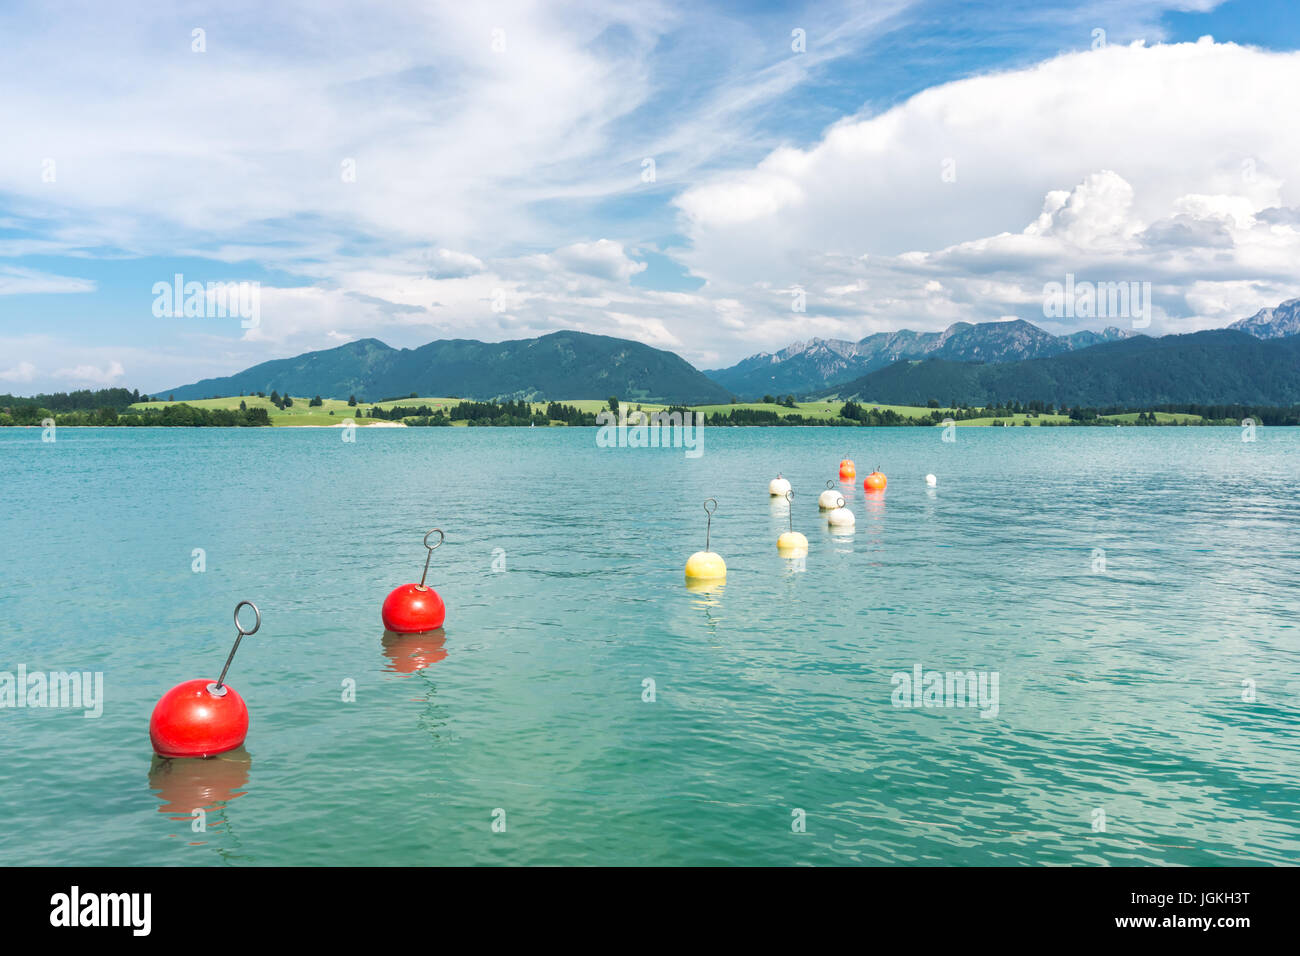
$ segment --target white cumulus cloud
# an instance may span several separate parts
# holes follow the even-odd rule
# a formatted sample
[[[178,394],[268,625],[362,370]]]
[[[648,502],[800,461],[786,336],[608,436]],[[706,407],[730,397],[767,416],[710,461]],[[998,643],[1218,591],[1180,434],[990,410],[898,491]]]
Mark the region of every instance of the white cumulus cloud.
[[[1069,272],[1095,280],[1152,281],[1159,320],[1151,332],[1189,330],[1245,315],[1300,292],[1300,222],[1287,212],[1300,206],[1300,126],[1283,120],[1300,109],[1300,54],[1271,52],[1204,39],[1196,43],[1119,46],[1061,55],[1032,67],[965,79],[926,90],[892,109],[839,122],[809,149],[781,148],[748,170],[729,171],[684,192],[677,200],[690,246],[680,257],[693,272],[709,279],[704,292],[745,302],[756,346],[780,347],[792,334],[788,287],[807,289],[807,326],[853,339],[878,329],[938,328],[956,320],[992,320],[1012,314],[1041,323],[1042,287]]]

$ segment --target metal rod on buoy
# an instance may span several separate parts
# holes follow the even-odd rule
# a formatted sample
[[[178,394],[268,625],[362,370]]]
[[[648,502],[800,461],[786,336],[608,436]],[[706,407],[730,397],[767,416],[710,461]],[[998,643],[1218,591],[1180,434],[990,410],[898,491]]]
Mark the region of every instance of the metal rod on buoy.
[[[726,572],[725,562],[721,556],[711,551],[711,518],[719,503],[713,498],[706,498],[703,506],[708,518],[706,525],[706,549],[690,556],[686,563],[685,572],[688,587],[693,587],[702,583],[720,584],[725,580]]]
[[[788,530],[779,536],[776,543],[778,552],[782,557],[799,558],[807,553],[808,543],[806,537],[800,533],[793,530],[793,489],[786,491]]]
[[[243,636],[252,635],[260,629],[261,622],[259,609],[250,601],[245,600],[238,603],[233,614],[238,633],[236,640],[226,661],[218,681],[209,687],[209,692],[217,696],[222,696],[225,692],[223,688],[224,681]],[[254,610],[256,619],[254,627],[245,632],[239,619],[239,612],[246,605]]]
[[[428,551],[425,564],[420,583],[418,586],[421,590],[426,589],[425,582],[433,551],[442,544],[445,539],[444,533],[440,529],[436,528],[429,531],[424,537],[424,545]],[[435,545],[430,546],[428,542],[429,536],[436,532],[439,534],[439,542]]]
[[[424,633],[435,630],[443,625],[446,612],[445,605],[436,590],[426,584],[433,551],[445,542],[445,534],[438,528],[433,528],[424,535],[423,543],[427,550],[426,560],[420,582],[404,584],[391,591],[385,599],[381,608],[381,617],[386,631],[402,634]],[[430,544],[429,540],[435,532],[440,537],[436,544]]]
[[[159,699],[150,717],[149,733],[154,752],[161,758],[207,758],[236,749],[244,743],[249,725],[247,706],[235,688],[225,684],[225,679],[243,637],[258,632],[261,624],[260,610],[252,602],[245,600],[235,605],[234,618],[238,634],[217,683],[199,677],[174,686]],[[251,607],[256,615],[252,629],[244,629],[239,616],[245,606]]]

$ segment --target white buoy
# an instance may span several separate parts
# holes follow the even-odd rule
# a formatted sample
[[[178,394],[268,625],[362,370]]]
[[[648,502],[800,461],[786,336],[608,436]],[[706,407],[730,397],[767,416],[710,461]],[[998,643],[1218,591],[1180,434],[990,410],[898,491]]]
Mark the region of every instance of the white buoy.
[[[828,523],[831,527],[842,528],[849,528],[855,525],[855,515],[845,505],[844,499],[839,496],[837,508],[828,513],[827,518]]]
[[[931,487],[935,487],[937,484],[937,478],[933,473],[925,475],[926,484]]]
[[[791,483],[780,474],[769,482],[769,494],[774,497],[784,497],[791,489]]]
[[[842,497],[840,493],[835,489],[835,480],[827,480],[827,489],[820,494],[818,500],[819,509],[823,511],[831,511],[838,507]]]

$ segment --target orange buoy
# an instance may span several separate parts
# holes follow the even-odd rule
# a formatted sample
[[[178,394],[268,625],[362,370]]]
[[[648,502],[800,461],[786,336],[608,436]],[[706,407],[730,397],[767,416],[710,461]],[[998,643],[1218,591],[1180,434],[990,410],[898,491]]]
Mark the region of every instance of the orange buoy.
[[[863,485],[864,491],[871,492],[883,492],[887,484],[887,478],[878,468],[865,477]]]
[[[252,602],[243,601],[235,608],[235,622],[239,633],[217,682],[196,679],[183,682],[166,692],[155,706],[150,719],[150,740],[155,752],[163,758],[206,758],[236,749],[244,743],[249,724],[247,707],[240,695],[224,682],[231,662],[243,636],[255,633],[260,627],[260,612]],[[253,629],[245,631],[239,621],[239,610],[246,605],[252,607],[257,618]]]
[[[396,633],[420,633],[435,630],[443,625],[446,611],[444,602],[435,590],[425,585],[429,563],[433,551],[443,543],[445,536],[440,529],[434,528],[424,536],[424,546],[429,550],[420,584],[407,584],[400,586],[389,593],[382,605],[381,616],[385,630]],[[428,543],[428,537],[436,532],[440,537],[439,542],[431,547]]]
[[[846,481],[854,479],[856,475],[856,471],[855,462],[846,456],[839,464],[839,478]]]

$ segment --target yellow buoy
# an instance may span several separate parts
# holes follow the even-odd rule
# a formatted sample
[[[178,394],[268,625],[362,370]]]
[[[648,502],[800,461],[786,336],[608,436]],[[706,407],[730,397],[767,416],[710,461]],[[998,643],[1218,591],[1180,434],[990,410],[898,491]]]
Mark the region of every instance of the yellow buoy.
[[[706,549],[695,553],[688,559],[685,568],[685,576],[688,581],[720,581],[726,578],[726,565],[721,556],[710,550],[711,517],[717,506],[716,499],[711,498],[705,500],[704,507],[709,520],[706,529]],[[713,508],[709,507],[712,502]]]
[[[778,552],[783,556],[796,556],[800,554],[806,554],[808,550],[808,542],[805,536],[798,532],[789,531],[780,535],[777,542]]]
[[[711,551],[700,551],[693,554],[688,560],[685,567],[685,576],[690,579],[705,580],[715,580],[724,579],[726,575],[726,567],[725,562],[720,555]]]
[[[792,514],[793,490],[787,490],[784,496],[791,506],[788,513],[788,522],[789,530],[778,537],[777,544],[778,553],[784,557],[792,557],[807,553],[808,547],[807,539],[803,534],[793,531],[792,522]]]

